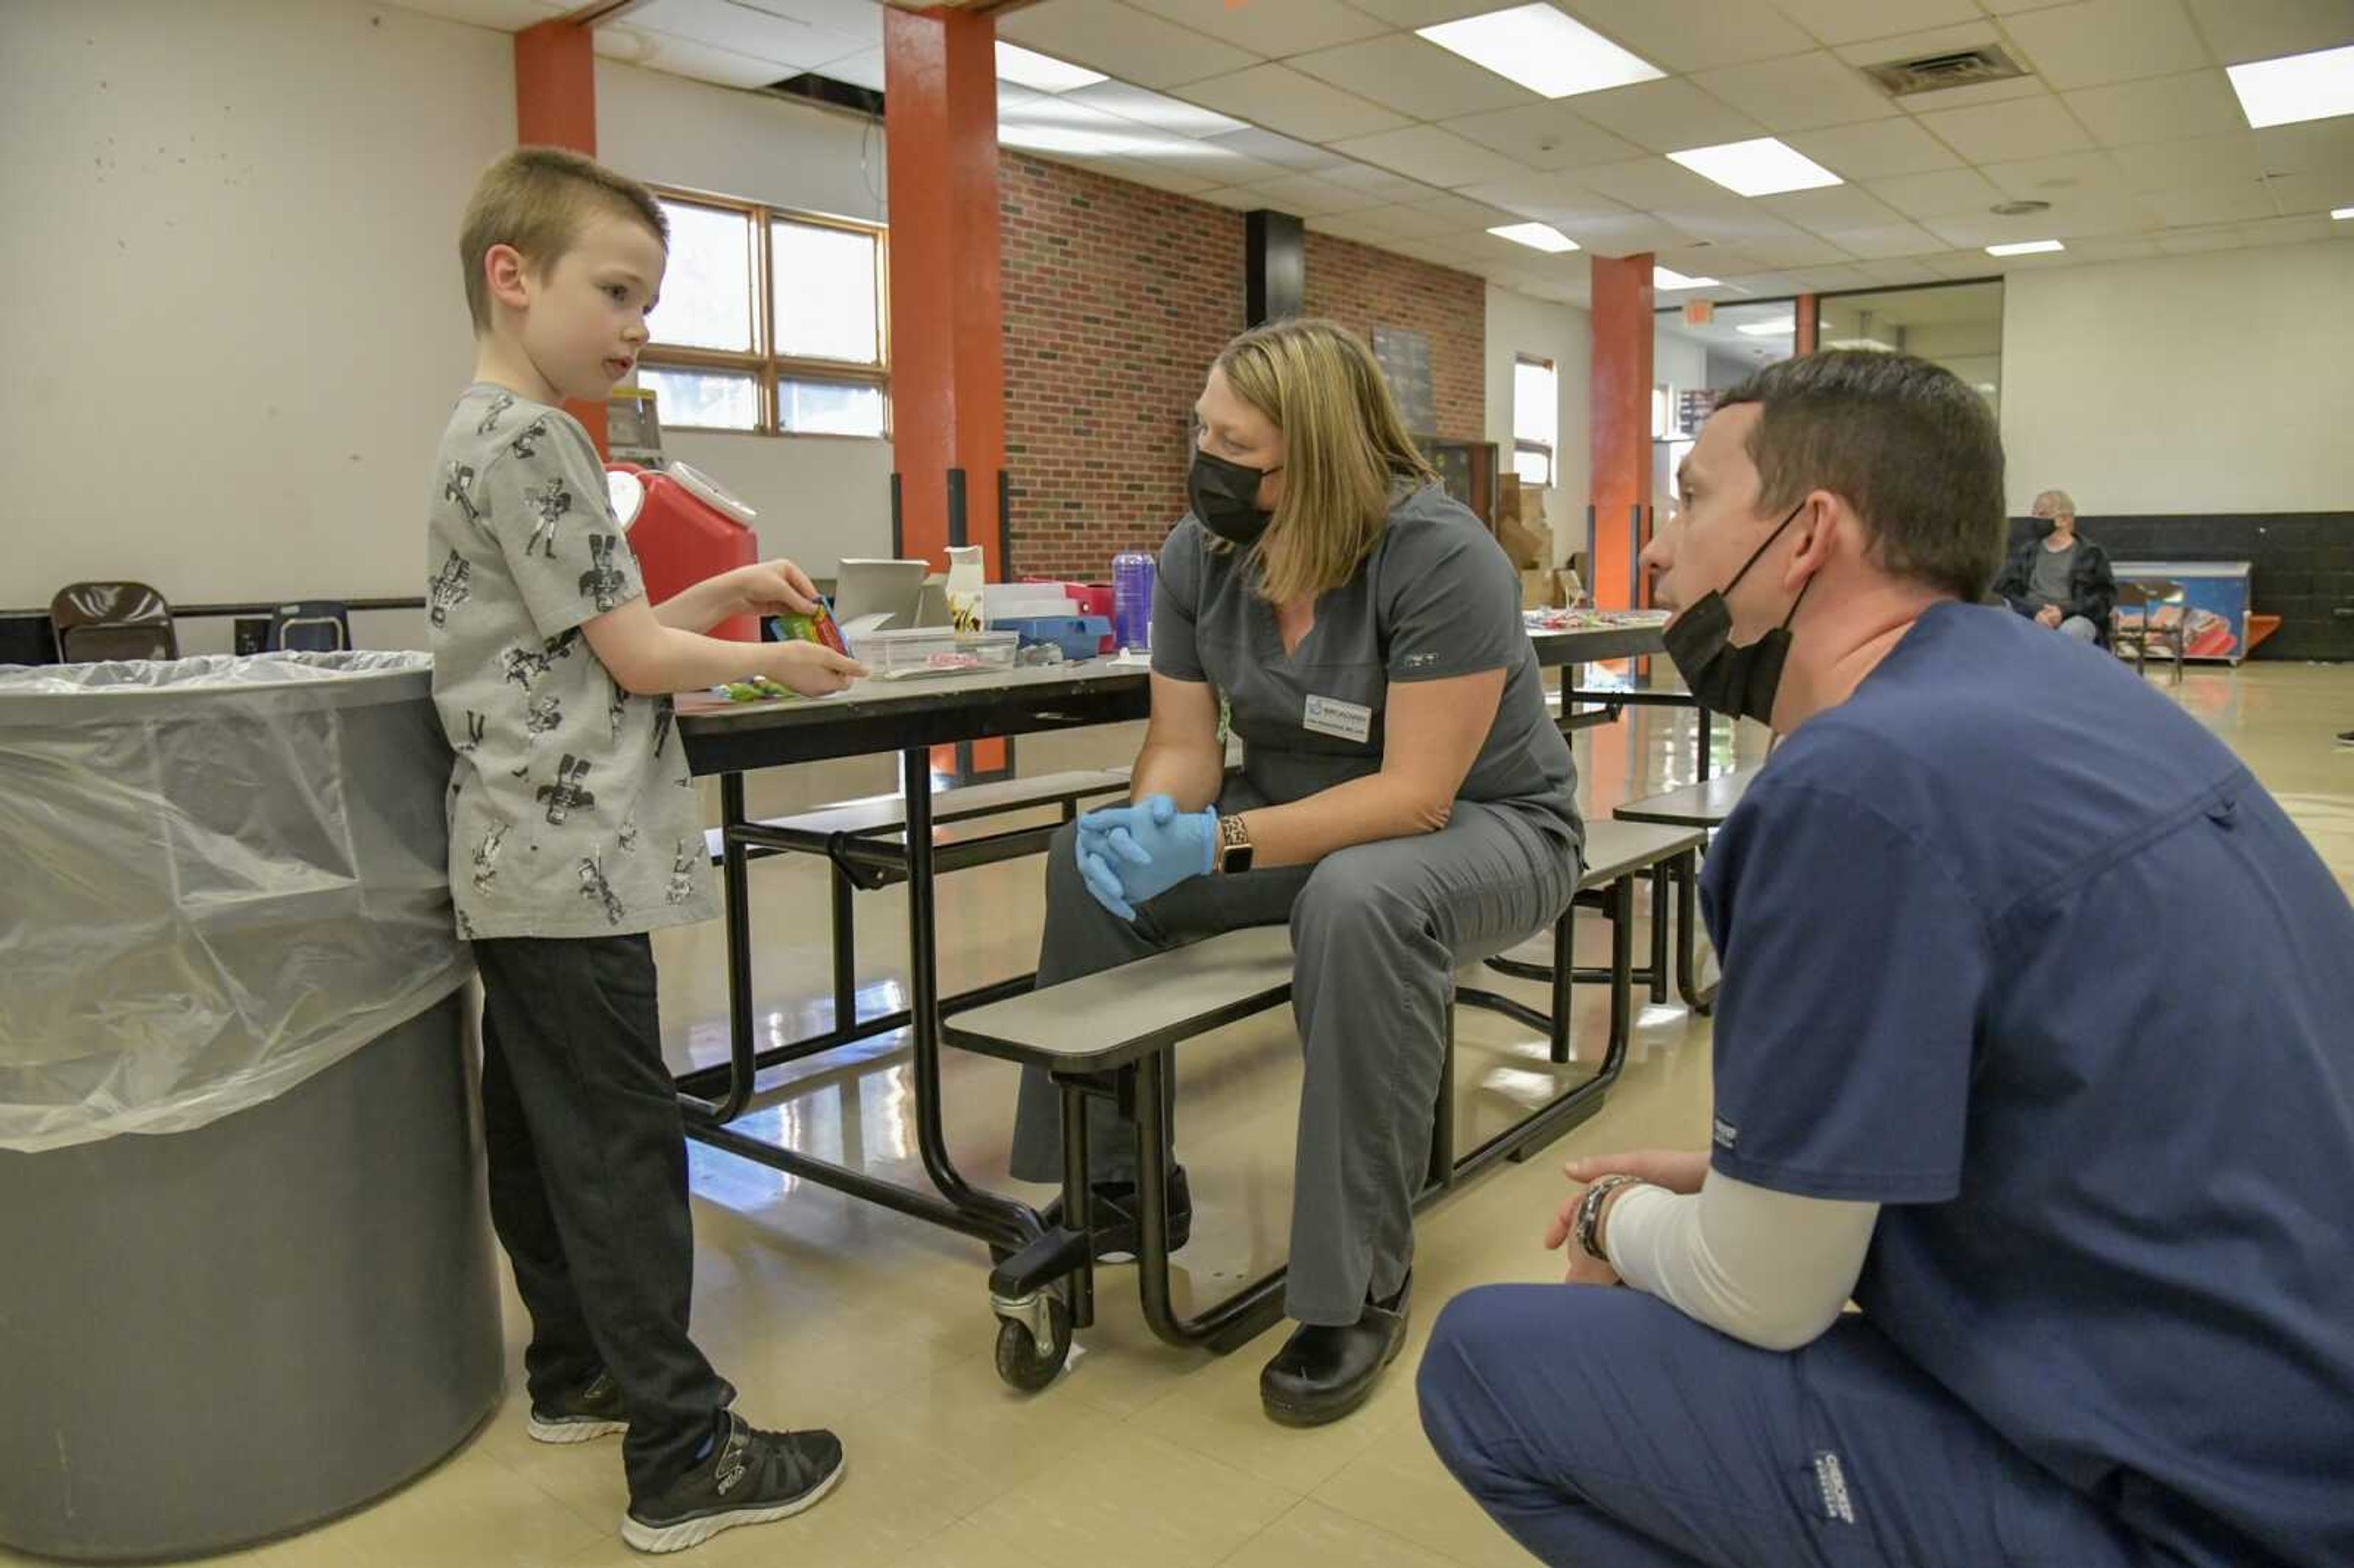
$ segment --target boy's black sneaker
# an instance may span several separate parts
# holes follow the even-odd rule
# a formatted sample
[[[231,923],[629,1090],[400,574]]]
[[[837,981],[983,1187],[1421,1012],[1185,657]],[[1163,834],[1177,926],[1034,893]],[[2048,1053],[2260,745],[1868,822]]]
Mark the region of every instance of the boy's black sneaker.
[[[545,1405],[535,1403],[531,1409],[527,1431],[533,1440],[546,1444],[570,1445],[626,1432],[629,1418],[618,1386],[608,1373],[600,1371],[588,1384]]]
[[[695,1546],[726,1529],[787,1519],[821,1500],[840,1481],[845,1460],[840,1440],[828,1431],[773,1432],[756,1429],[731,1410],[709,1456],[656,1497],[630,1505],[620,1531],[628,1546],[646,1553],[665,1553]]]

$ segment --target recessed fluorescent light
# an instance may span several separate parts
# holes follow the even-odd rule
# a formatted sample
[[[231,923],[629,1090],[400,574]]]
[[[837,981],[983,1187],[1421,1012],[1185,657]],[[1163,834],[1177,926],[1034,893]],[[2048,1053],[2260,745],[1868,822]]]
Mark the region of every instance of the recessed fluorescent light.
[[[1737,325],[1735,329],[1738,333],[1755,336],[1768,336],[1792,333],[1795,329],[1795,318],[1784,317],[1772,320]]]
[[[2259,128],[2354,113],[2354,44],[2338,48],[2227,67],[2227,71],[2250,126]]]
[[[1986,252],[1991,256],[2004,257],[2061,251],[2064,249],[2063,242],[2054,239],[2039,240],[1985,246]]]
[[[1755,196],[1841,185],[1842,179],[1777,139],[1769,137],[1670,153],[1670,159],[1740,195]]]
[[[1002,41],[995,44],[995,73],[998,78],[1044,92],[1056,93],[1088,86],[1108,79],[1105,75]]]
[[[1654,290],[1666,291],[1676,291],[1719,286],[1719,281],[1709,277],[1688,277],[1670,269],[1654,264]]]
[[[2330,215],[2333,219],[2340,220],[2354,219],[2354,207],[2349,207],[2333,209]]]
[[[1420,37],[1550,100],[1663,78],[1664,71],[1605,38],[1548,4],[1526,5],[1416,29]]]
[[[1893,346],[1874,338],[1864,337],[1831,341],[1827,346],[1838,350],[1856,350],[1889,353],[1898,352]]]
[[[1570,252],[1579,249],[1575,242],[1548,225],[1538,222],[1524,222],[1488,228],[1488,233],[1513,242],[1551,253]]]

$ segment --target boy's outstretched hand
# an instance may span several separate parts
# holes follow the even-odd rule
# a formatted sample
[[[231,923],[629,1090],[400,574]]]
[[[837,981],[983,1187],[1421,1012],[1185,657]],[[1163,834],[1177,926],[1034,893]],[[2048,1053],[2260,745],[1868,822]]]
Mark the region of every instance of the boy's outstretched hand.
[[[779,558],[734,569],[714,579],[714,587],[732,604],[715,619],[715,622],[745,614],[766,616],[787,610],[802,615],[815,612],[819,607],[816,588],[803,570],[790,559]]]
[[[764,673],[804,696],[824,695],[840,691],[867,673],[864,665],[822,644],[801,641],[758,644]]]

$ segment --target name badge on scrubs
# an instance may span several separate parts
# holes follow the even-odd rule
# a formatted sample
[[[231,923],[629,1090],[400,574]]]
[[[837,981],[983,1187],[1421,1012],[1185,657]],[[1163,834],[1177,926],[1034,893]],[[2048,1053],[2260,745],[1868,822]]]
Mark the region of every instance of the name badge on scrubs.
[[[1373,715],[1371,708],[1324,696],[1310,695],[1305,699],[1303,725],[1309,731],[1362,744],[1369,739]]]

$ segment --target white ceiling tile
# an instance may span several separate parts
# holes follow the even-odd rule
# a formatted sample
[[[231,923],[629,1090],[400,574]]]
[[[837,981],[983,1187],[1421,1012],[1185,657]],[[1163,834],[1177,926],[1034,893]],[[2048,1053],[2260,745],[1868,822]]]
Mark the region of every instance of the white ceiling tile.
[[[2052,8],[2058,5],[2073,3],[2073,0],[1980,0],[1988,11],[1999,17],[2027,11]]]
[[[1981,15],[1974,0],[1776,0],[1777,6],[1825,44],[1842,44],[1975,20]]]
[[[1531,168],[1548,171],[1575,168],[1641,157],[1645,149],[1604,130],[1580,115],[1573,106],[1580,100],[1574,98],[1447,120],[1444,127],[1507,155]]]
[[[2265,128],[2253,132],[2264,174],[2326,173],[2354,170],[2354,115]]]
[[[1685,73],[1797,53],[1812,47],[1812,38],[1768,5],[1725,4],[1723,0],[1568,0],[1563,7],[1617,43],[1669,71]]]
[[[1552,221],[1563,218],[1613,217],[1627,215],[1628,207],[1577,184],[1575,175],[1522,174],[1499,180],[1459,186],[1460,194],[1524,217]]]
[[[2285,214],[2326,213],[2354,205],[2354,170],[2327,175],[2296,175],[2271,176],[2265,182],[2280,211]],[[2340,228],[2354,228],[2354,224],[2342,224]]]
[[[1195,199],[1246,212],[1263,207],[1266,204],[1261,194],[1248,187],[1226,187],[1198,193]]]
[[[1922,125],[1972,162],[1981,164],[2038,157],[2090,148],[2094,143],[2058,100],[2046,97],[1969,109],[1944,111],[1920,117]]]
[[[1372,203],[1394,203],[1426,199],[1437,194],[1431,186],[1376,166],[1350,163],[1319,172],[1319,177],[1369,196]]]
[[[859,38],[865,45],[880,48],[883,40],[883,7],[870,0],[731,0],[744,7],[797,19],[818,28]],[[560,7],[566,10],[578,10],[578,5]]]
[[[1197,195],[1218,187],[1218,182],[1138,158],[1109,157],[1089,160],[1087,165],[1123,180],[1181,195]]]
[[[1364,210],[1348,215],[1351,221],[1394,238],[1415,239],[1426,239],[1455,232],[1462,226],[1450,217],[1420,211],[1409,206],[1390,206]]]
[[[1790,273],[1788,281],[1801,291],[1817,292],[1871,287],[1875,281],[1865,270],[1851,264],[1833,264],[1798,269]]]
[[[1921,32],[1875,37],[1864,42],[1841,46],[1835,51],[1838,57],[1852,65],[1863,66],[1956,52],[2004,41],[1997,26],[1981,17],[1973,21]]]
[[[807,69],[830,60],[843,58],[875,43],[875,36],[840,33],[812,26],[804,20],[718,0],[652,0],[628,14],[630,26],[741,56]]]
[[[1785,139],[1802,154],[1850,180],[1871,180],[1959,167],[1961,159],[1912,120],[1899,118],[1792,134]]]
[[[1787,132],[1889,117],[1900,112],[1883,91],[1861,71],[1825,50],[1708,71],[1693,78],[1699,86],[1775,132]]]
[[[1110,155],[1150,164],[1169,172],[1203,180],[1214,186],[1246,185],[1282,177],[1288,171],[1280,166],[1244,155],[1233,148],[1212,142],[1164,136],[1150,143],[1140,137]]]
[[[997,36],[1035,50],[1089,67],[1134,84],[1158,89],[1242,70],[1253,64],[1257,55],[1126,5],[1097,0],[1040,0],[1035,4],[1007,13],[996,22]]]
[[[2170,226],[2179,227],[2253,220],[2277,216],[2272,196],[2264,180],[2149,192],[2141,199]]]
[[[2171,255],[2182,255],[2243,248],[2245,240],[2235,229],[2222,228],[2159,236],[2156,242],[2160,251]]]
[[[1405,117],[1281,65],[1267,64],[1183,86],[1176,95],[1283,133],[1311,142],[1328,142],[1405,126],[1411,122]]]
[[[1805,238],[1803,229],[1780,218],[1756,202],[1744,202],[1732,208],[1694,208],[1677,206],[1657,209],[1651,214],[1695,240],[1727,246],[1744,245],[1756,240],[1787,240]]]
[[[1310,215],[1304,219],[1306,227],[1312,232],[1329,235],[1363,244],[1379,245],[1393,237],[1374,227],[1362,221],[1362,214]]]
[[[1503,178],[1522,171],[1519,165],[1499,154],[1435,126],[1418,125],[1332,143],[1335,151],[1435,185],[1451,186]]]
[[[2062,96],[2069,108],[2100,143],[2111,146],[2232,132],[2245,128],[2245,118],[2225,76],[2219,69],[2073,90]]]
[[[1972,211],[1981,212],[2002,198],[2000,192],[1974,169],[1956,169],[1865,182],[1867,189],[1909,217],[1923,218]]]
[[[1653,152],[1667,153],[1763,136],[1764,128],[1684,80],[1671,78],[1577,96],[1576,111],[1610,131]]]
[[[1961,213],[1924,220],[1923,227],[1946,244],[1964,248],[1981,248],[1991,244],[2057,238],[2040,228],[2021,228],[2020,224],[2033,224],[2033,219],[2011,219],[1994,217],[1984,213]]]
[[[1542,101],[1527,89],[1415,35],[1395,32],[1384,37],[1297,56],[1287,62],[1290,67],[1417,120],[1437,120],[1500,109],[1526,106]]]
[[[1838,231],[1828,237],[1852,255],[1869,259],[1909,258],[1933,253],[1946,249],[1946,244],[1913,223],[1901,223],[1867,228]]]
[[[2031,74],[1960,87],[1909,94],[1897,101],[1906,111],[1918,115],[1948,109],[1970,108],[2044,95],[2046,89],[2040,79]]]
[[[1599,166],[1575,172],[1579,184],[1638,209],[1651,210],[1672,207],[1706,210],[1729,195],[1723,187],[1661,156]]]
[[[2190,0],[2191,13],[2221,63],[2232,64],[2311,51],[2354,43],[2354,7],[2340,0]]]
[[[1285,168],[1311,172],[1354,166],[1348,159],[1323,147],[1255,127],[1244,131],[1225,133],[1206,139],[1222,147]]]
[[[1916,260],[1874,260],[1857,263],[1855,270],[1869,279],[1872,284],[1882,287],[1908,287],[1936,281],[1938,276]]]
[[[1349,0],[1356,7],[1401,28],[1414,28],[1498,9],[1495,0]]]
[[[2085,152],[1980,165],[1980,172],[2007,196],[2016,198],[2058,200],[2064,195],[2095,190],[2109,194],[2121,194],[2126,187],[2112,156],[2102,152]]]
[[[1375,36],[1386,30],[1386,23],[1335,0],[1281,0],[1278,4],[1235,5],[1226,0],[1128,0],[1129,4],[1258,55],[1278,58]]]
[[[493,30],[515,32],[563,14],[573,7],[560,0],[400,0],[402,9]]]
[[[1379,205],[1379,199],[1310,175],[1292,174],[1257,183],[1251,187],[1265,195],[1264,206],[1302,216],[1327,215],[1363,210]]]
[[[1946,281],[1956,281],[1995,276],[2003,270],[2002,260],[1987,256],[1982,249],[1972,249],[1917,259],[1920,264]]]
[[[1471,199],[1458,194],[1439,194],[1412,204],[1419,210],[1451,218],[1459,225],[1483,232],[1487,228],[1514,222],[1517,215],[1479,200]]]
[[[1789,269],[1850,260],[1852,254],[1834,243],[1811,235],[1801,235],[1790,239],[1767,239],[1746,242],[1739,248],[1745,253],[1776,269]]]
[[[2136,144],[2114,149],[2110,154],[2129,190],[2145,191],[2262,177],[2266,169],[2257,133],[2243,131],[2230,135]]]
[[[1684,242],[1684,238],[1670,226],[1643,214],[1632,213],[1623,217],[1583,218],[1557,225],[1563,231],[1587,249],[1605,256],[1621,256],[1673,248]]]
[[[1115,80],[1106,80],[1065,93],[1062,97],[1161,131],[1193,137],[1204,137],[1247,128],[1244,122],[1188,102]]]
[[[597,29],[594,43],[596,53],[669,73],[732,88],[758,88],[797,72],[797,69],[771,60],[748,56],[659,31],[610,26]]]
[[[2135,237],[2114,236],[2091,238],[2071,244],[2067,254],[2082,261],[2104,261],[2153,258],[2161,254],[2153,239]]]
[[[1785,219],[1819,233],[1894,225],[1903,221],[1899,213],[1873,196],[1855,185],[1844,185],[1759,198],[1759,204]]]
[[[885,61],[883,49],[877,48],[826,63],[820,72],[829,79],[881,92],[885,87]]]
[[[2211,63],[2207,48],[2192,27],[2179,0],[2083,0],[2078,4],[2008,17],[2004,26],[2024,49],[2033,69],[2053,88],[2073,89],[2198,69]]]
[[[2303,243],[2332,238],[2344,232],[2345,223],[2320,214],[2306,214],[2276,217],[2240,226],[2239,232],[2250,245]]]

